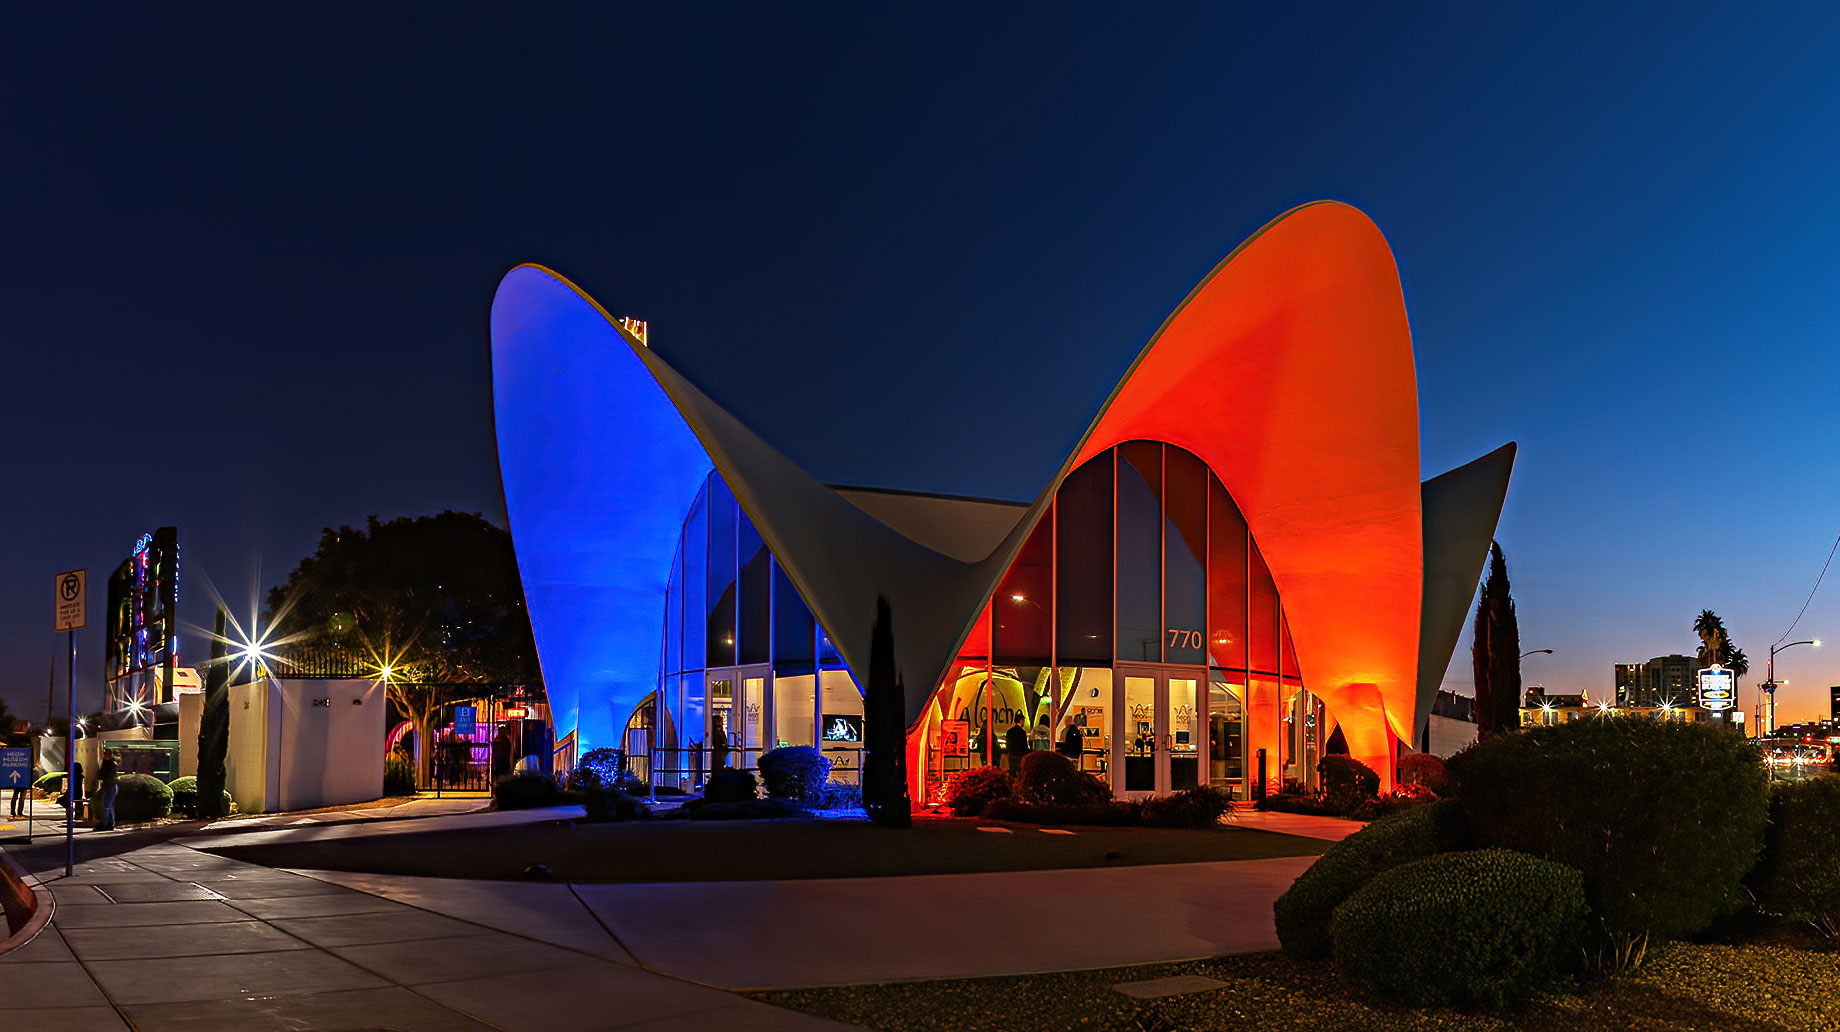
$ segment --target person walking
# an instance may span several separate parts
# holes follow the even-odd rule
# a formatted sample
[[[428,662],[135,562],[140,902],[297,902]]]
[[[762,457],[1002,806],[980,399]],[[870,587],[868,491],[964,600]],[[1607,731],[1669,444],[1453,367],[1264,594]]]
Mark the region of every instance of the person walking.
[[[100,813],[94,830],[105,831],[114,830],[115,817],[114,810],[114,802],[119,789],[118,779],[119,775],[118,766],[113,752],[106,752],[99,772],[99,787]]]
[[[24,783],[14,786],[12,790],[10,815],[15,819],[27,815],[27,795],[31,790],[39,771],[38,767],[34,765],[31,771],[31,776]]]
[[[1018,721],[1013,723],[1005,734],[1004,746],[1008,761],[1008,768],[1013,772],[1019,772],[1023,758],[1032,749],[1028,732]]]

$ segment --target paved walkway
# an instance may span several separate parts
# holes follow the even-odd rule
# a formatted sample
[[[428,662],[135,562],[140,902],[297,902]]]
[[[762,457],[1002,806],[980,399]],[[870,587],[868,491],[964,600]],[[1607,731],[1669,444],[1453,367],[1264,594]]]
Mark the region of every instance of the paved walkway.
[[[62,846],[8,851],[23,867],[43,869],[57,906],[51,925],[29,944],[0,959],[0,1024],[8,1032],[323,1030],[390,1029],[405,1032],[728,1029],[768,1032],[849,1028],[836,1022],[760,1004],[722,990],[642,969],[607,932],[578,924],[534,938],[494,926],[516,926],[521,888],[567,891],[566,887],[506,885],[471,901],[494,918],[489,925],[460,905],[449,916],[321,880],[211,856],[146,834],[92,833],[82,836],[78,872],[62,878]]]
[[[275,870],[191,849],[282,834],[334,838],[402,834],[434,825],[484,829],[530,816],[475,811],[478,801],[418,800],[391,814],[372,809],[224,822],[180,840],[149,833],[82,833],[78,874],[63,879],[61,840],[8,854],[46,879],[58,904],[52,925],[27,947],[0,959],[0,1001],[6,1030],[165,1029],[541,1029],[823,1029],[847,1026],[749,1001],[724,990],[1025,973],[1176,960],[1276,948],[1270,905],[1314,857],[973,874],[773,881],[574,885]],[[1350,822],[1283,814],[1240,814],[1245,826],[1333,840],[1361,827]],[[137,892],[162,901],[128,903]],[[1049,834],[1017,827],[1010,835]]]

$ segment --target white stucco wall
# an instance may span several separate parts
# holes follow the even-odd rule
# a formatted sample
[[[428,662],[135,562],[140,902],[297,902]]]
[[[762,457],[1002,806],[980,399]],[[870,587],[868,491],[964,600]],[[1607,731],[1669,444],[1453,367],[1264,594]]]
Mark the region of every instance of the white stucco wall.
[[[297,810],[374,800],[382,795],[386,706],[382,684],[368,680],[328,681],[279,681],[280,721],[280,762],[276,775],[280,810]]]

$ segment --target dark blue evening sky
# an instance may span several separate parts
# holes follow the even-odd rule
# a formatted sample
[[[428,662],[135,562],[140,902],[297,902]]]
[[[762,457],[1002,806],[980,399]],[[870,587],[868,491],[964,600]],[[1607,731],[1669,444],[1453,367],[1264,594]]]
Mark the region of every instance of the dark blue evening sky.
[[[822,479],[1023,498],[1049,478],[1137,350],[1201,275],[1256,228],[1298,202],[1335,197],[1366,210],[1396,250],[1416,338],[1426,476],[1515,438],[1523,450],[1503,527],[1526,647],[1558,650],[1528,661],[1529,681],[1602,693],[1613,662],[1693,649],[1692,617],[1714,607],[1756,664],[1793,616],[1840,527],[1834,424],[1840,84],[1832,8],[1775,5],[1717,14],[1670,5],[1174,5],[1073,17],[1057,5],[949,10],[878,5],[316,5],[179,14],[130,5],[13,9],[0,36],[0,303],[8,364],[0,389],[12,496],[0,519],[0,696],[29,716],[44,704],[52,573],[87,565],[98,584],[145,528],[176,522],[185,545],[185,618],[208,621],[207,579],[243,607],[314,545],[320,527],[453,507],[503,519],[491,427],[486,315],[496,278],[521,260],[550,264],[618,311],[649,318],[658,351]],[[1785,719],[1810,715],[1840,672],[1840,650],[1799,650],[1786,661]],[[1840,582],[1824,588],[1798,630],[1840,638]],[[98,603],[79,669],[86,697],[100,697]],[[1449,683],[1467,689],[1467,641]]]

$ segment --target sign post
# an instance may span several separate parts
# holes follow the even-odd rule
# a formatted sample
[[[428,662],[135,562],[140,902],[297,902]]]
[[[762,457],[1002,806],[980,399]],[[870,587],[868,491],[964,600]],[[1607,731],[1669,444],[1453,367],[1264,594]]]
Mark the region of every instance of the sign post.
[[[75,765],[76,721],[74,699],[74,677],[77,659],[73,631],[85,627],[86,595],[86,569],[79,569],[58,574],[54,583],[54,630],[67,633],[68,660],[67,677],[67,716],[66,775],[65,781],[67,854],[65,877],[74,875],[74,825],[79,787],[76,782]]]

